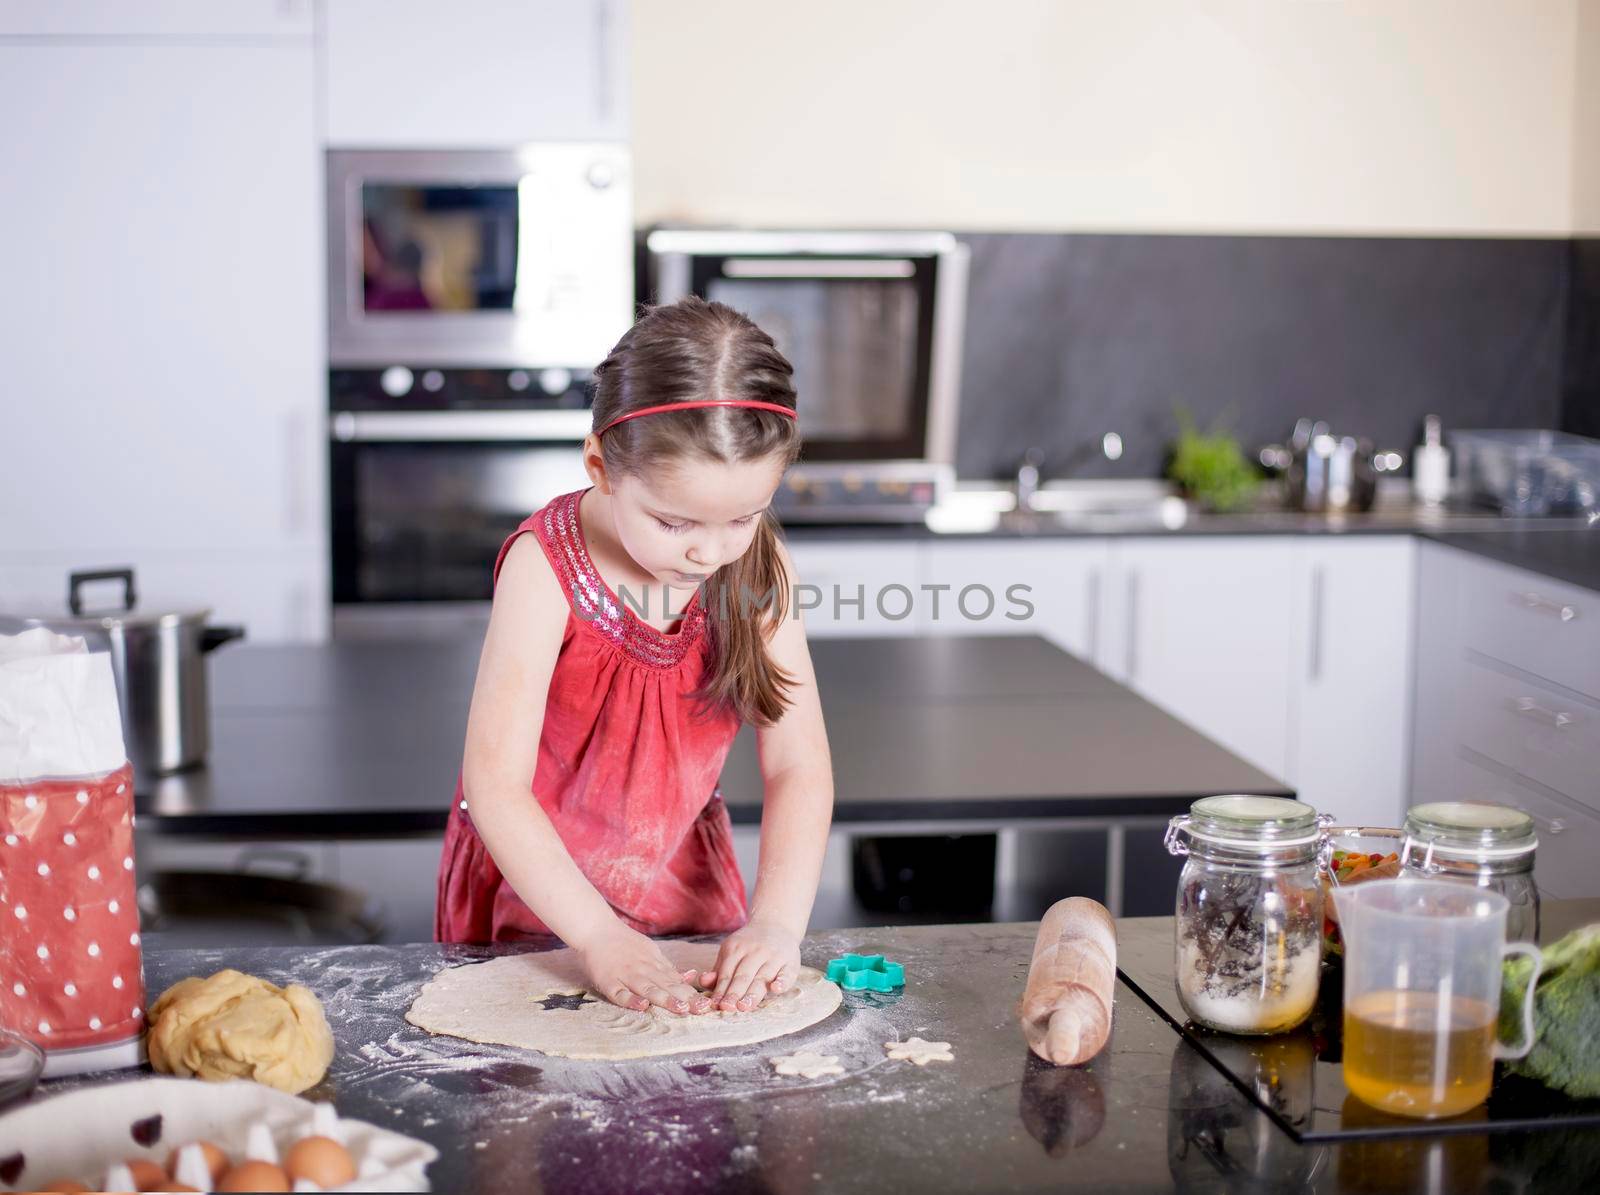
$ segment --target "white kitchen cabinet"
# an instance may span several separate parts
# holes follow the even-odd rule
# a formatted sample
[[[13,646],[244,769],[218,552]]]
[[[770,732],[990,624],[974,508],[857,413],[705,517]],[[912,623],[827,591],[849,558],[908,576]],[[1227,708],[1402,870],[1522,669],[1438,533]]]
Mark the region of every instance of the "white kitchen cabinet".
[[[270,610],[270,634],[298,635],[325,623],[325,464],[321,219],[312,45],[292,40],[262,44],[75,41],[65,38],[0,45],[0,107],[29,116],[6,123],[0,141],[9,176],[37,184],[0,191],[0,222],[17,233],[8,242],[7,276],[27,282],[0,290],[10,391],[19,397],[7,426],[6,468],[0,472],[0,508],[8,511],[0,573],[31,592],[17,570],[55,572],[48,593],[63,595],[67,568],[129,563],[151,576],[175,562],[172,588],[188,603]],[[319,609],[308,617],[287,613],[307,585]],[[224,587],[248,603],[219,600]],[[189,590],[182,568],[200,582]]]
[[[1105,543],[1086,540],[1042,539],[1024,542],[963,540],[933,541],[925,549],[922,583],[928,606],[927,633],[947,635],[1040,635],[1085,660],[1093,660],[1098,652],[1109,551]],[[931,603],[938,598],[937,616]]]
[[[196,38],[240,40],[281,39],[310,40],[313,32],[313,1],[305,0],[157,0],[8,0],[0,9],[0,36],[191,39]]]
[[[1485,787],[1484,775],[1498,776],[1497,786],[1527,796],[1537,817],[1564,808],[1587,811],[1572,825],[1600,822],[1600,660],[1600,593],[1438,545],[1424,544],[1421,552],[1412,800],[1496,799]],[[1600,894],[1598,882],[1561,895]]]
[[[324,126],[327,146],[338,148],[498,148],[535,140],[627,141],[629,125],[628,9],[625,0],[476,0],[472,4],[443,5],[427,0],[325,0],[323,32],[326,59]]]
[[[1112,546],[1106,625],[1099,662],[1103,670],[1254,765],[1279,778],[1287,775],[1291,720],[1290,646],[1293,641],[1293,541],[1283,537],[1123,539]]]
[[[1287,778],[1304,800],[1344,825],[1398,826],[1407,805],[1416,548],[1410,537],[1315,537],[1302,540],[1294,551],[1294,633],[1289,654],[1294,710]]]
[[[1411,804],[1461,799],[1465,787],[1458,742],[1464,664],[1459,625],[1461,567],[1467,559],[1452,548],[1425,542],[1418,545],[1417,560],[1412,736],[1409,791]]]
[[[801,540],[787,543],[796,569],[801,603],[807,606],[802,615],[811,637],[908,636],[920,633],[926,629],[926,605],[918,600],[923,564],[923,546],[914,542],[854,542]]]

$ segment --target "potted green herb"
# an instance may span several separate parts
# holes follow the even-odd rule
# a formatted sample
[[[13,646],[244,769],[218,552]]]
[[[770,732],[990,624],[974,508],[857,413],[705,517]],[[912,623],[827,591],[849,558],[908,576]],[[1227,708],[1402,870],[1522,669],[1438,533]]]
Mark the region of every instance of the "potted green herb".
[[[1261,483],[1260,473],[1246,456],[1236,438],[1213,427],[1209,432],[1200,432],[1188,411],[1176,412],[1180,428],[1166,471],[1167,477],[1178,485],[1184,496],[1210,511],[1223,512],[1237,511],[1249,505]]]

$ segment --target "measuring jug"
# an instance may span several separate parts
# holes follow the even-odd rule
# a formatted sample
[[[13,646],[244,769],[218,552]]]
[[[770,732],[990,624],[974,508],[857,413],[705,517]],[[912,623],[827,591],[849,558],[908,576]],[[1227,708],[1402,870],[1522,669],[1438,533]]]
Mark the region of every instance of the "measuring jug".
[[[1335,897],[1345,944],[1344,980],[1343,1071],[1348,1090],[1365,1104],[1398,1116],[1427,1119],[1454,1116],[1480,1105],[1489,1095],[1495,1059],[1523,1057],[1533,1045],[1532,1003],[1541,961],[1540,951],[1529,943],[1506,943],[1508,901],[1500,894],[1442,880],[1402,878],[1340,889]],[[1531,956],[1534,968],[1522,1009],[1522,1041],[1516,1048],[1504,1046],[1497,1037],[1503,957],[1519,953]]]

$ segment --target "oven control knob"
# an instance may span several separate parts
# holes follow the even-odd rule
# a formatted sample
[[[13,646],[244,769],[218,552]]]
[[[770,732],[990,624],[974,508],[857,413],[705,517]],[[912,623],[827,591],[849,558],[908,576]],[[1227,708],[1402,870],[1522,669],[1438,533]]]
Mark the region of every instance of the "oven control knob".
[[[430,393],[436,393],[443,388],[445,380],[443,373],[438,370],[428,370],[423,374],[422,381],[423,388]]]
[[[520,393],[526,390],[532,382],[529,375],[525,370],[512,370],[507,376],[507,386],[512,392]]]
[[[380,387],[388,396],[396,398],[406,395],[413,388],[414,380],[412,371],[404,366],[392,366],[385,369],[380,376]]]
[[[572,383],[572,375],[569,370],[562,368],[550,368],[539,372],[539,383],[542,390],[547,394],[553,396],[565,393],[570,387]]]
[[[614,180],[614,173],[611,163],[604,161],[597,161],[590,166],[587,175],[587,180],[593,189],[603,190],[609,187]]]

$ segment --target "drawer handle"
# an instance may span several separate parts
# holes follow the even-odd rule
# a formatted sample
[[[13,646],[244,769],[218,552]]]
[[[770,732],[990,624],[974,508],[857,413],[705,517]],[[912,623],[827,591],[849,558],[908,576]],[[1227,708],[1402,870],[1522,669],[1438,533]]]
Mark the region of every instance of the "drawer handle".
[[[1559,817],[1553,818],[1548,818],[1522,806],[1513,806],[1526,814],[1534,822],[1540,833],[1552,836],[1561,834],[1567,829],[1565,820]]]
[[[1525,608],[1551,614],[1557,617],[1563,622],[1570,622],[1578,616],[1578,611],[1572,605],[1558,602],[1544,597],[1537,593],[1529,591],[1516,596]]]
[[[1534,698],[1524,696],[1512,700],[1515,711],[1521,715],[1548,725],[1559,730],[1571,725],[1576,720],[1569,713],[1549,709],[1538,704]]]

